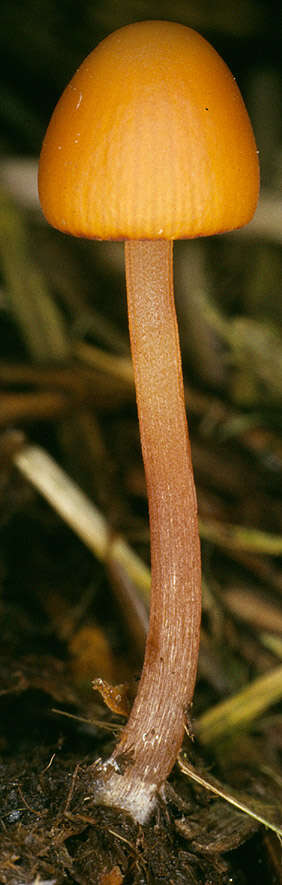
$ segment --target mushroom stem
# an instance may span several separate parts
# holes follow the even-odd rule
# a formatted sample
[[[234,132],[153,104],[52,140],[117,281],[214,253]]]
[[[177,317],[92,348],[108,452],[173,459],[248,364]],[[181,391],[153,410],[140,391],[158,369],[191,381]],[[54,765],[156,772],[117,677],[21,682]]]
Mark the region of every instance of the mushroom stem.
[[[142,449],[147,485],[150,518],[152,579],[150,621],[143,670],[135,702],[119,743],[110,760],[102,766],[103,772],[98,788],[101,801],[127,809],[141,824],[146,821],[153,807],[157,791],[170,773],[183,739],[185,714],[192,700],[197,668],[201,607],[201,571],[196,499],[186,417],[178,331],[173,292],[172,241],[158,240],[132,240],[125,243],[126,274],[129,324]]]

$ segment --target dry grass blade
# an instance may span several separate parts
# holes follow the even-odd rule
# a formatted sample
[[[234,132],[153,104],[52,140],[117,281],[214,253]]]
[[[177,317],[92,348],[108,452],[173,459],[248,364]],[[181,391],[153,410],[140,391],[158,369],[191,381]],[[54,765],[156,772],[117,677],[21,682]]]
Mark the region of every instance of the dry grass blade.
[[[98,559],[107,563],[117,561],[125,570],[138,587],[146,599],[150,588],[150,572],[142,561],[127,544],[121,536],[113,536],[112,531],[105,518],[95,506],[79,488],[43,449],[36,446],[26,445],[14,455],[14,464],[22,473],[49,502],[60,515],[77,534]]]
[[[69,355],[69,345],[65,334],[63,320],[58,308],[49,293],[44,279],[40,271],[32,259],[24,222],[18,211],[5,195],[1,194],[0,205],[0,255],[11,308],[30,355],[34,360],[41,361],[53,360],[58,361],[65,360]]]
[[[206,521],[200,520],[200,534],[203,539],[210,541],[223,548],[246,551],[252,553],[257,553],[266,554],[274,556],[281,556],[282,552],[282,536],[243,526],[219,523],[219,521]]]
[[[249,727],[256,717],[282,698],[282,665],[259,677],[241,691],[224,701],[219,703],[198,718],[196,726],[196,733],[202,743],[208,745],[223,738],[236,730]]]
[[[184,755],[180,755],[178,759],[178,763],[182,773],[196,782],[204,788],[220,797],[241,811],[253,818],[266,827],[274,831],[279,838],[282,838],[282,829],[281,808],[273,800],[273,805],[250,796],[225,786],[213,777],[201,775],[191,764],[187,762]]]

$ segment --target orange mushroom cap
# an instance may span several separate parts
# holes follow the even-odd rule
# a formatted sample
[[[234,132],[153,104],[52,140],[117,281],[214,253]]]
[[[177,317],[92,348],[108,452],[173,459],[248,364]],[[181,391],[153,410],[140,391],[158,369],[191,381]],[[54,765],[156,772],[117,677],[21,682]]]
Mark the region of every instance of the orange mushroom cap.
[[[121,28],[103,40],[82,64],[65,90],[54,111],[42,148],[39,170],[39,194],[45,216],[54,227],[77,236],[102,239],[163,239],[190,238],[218,233],[240,227],[251,219],[257,204],[259,188],[259,171],[257,151],[251,124],[239,90],[229,69],[211,45],[197,32],[178,23],[161,21],[145,21]]]

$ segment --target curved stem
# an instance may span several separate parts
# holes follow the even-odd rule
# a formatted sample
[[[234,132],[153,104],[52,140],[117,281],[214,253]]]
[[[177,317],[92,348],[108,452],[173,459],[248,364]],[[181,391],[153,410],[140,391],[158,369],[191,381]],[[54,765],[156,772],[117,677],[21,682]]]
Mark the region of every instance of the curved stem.
[[[129,324],[142,449],[147,485],[150,518],[152,579],[150,621],[143,670],[135,702],[119,743],[109,761],[103,766],[104,782],[100,792],[101,801],[125,808],[140,822],[144,822],[152,809],[156,793],[170,772],[183,739],[185,713],[192,700],[197,669],[201,605],[200,555],[196,500],[185,409],[179,340],[173,293],[172,243],[167,241],[130,241],[125,243],[126,274]]]

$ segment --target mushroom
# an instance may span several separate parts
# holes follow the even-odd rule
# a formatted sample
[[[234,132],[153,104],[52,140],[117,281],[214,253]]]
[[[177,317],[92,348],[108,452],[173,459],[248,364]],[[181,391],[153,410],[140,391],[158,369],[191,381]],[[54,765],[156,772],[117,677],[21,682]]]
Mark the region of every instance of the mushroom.
[[[230,71],[211,45],[196,31],[175,22],[144,21],[121,28],[103,40],[83,62],[63,94],[53,114],[43,145],[39,169],[39,195],[47,221],[60,230],[80,237],[124,241],[129,325],[142,449],[149,502],[152,580],[150,619],[143,669],[135,702],[119,742],[108,761],[92,767],[94,801],[126,809],[138,822],[145,823],[154,807],[157,794],[172,768],[183,739],[186,714],[192,702],[197,667],[201,608],[201,573],[196,501],[185,408],[179,341],[173,294],[172,240],[210,235],[240,227],[250,220],[256,208],[259,188],[258,158],[253,132],[240,92]]]

